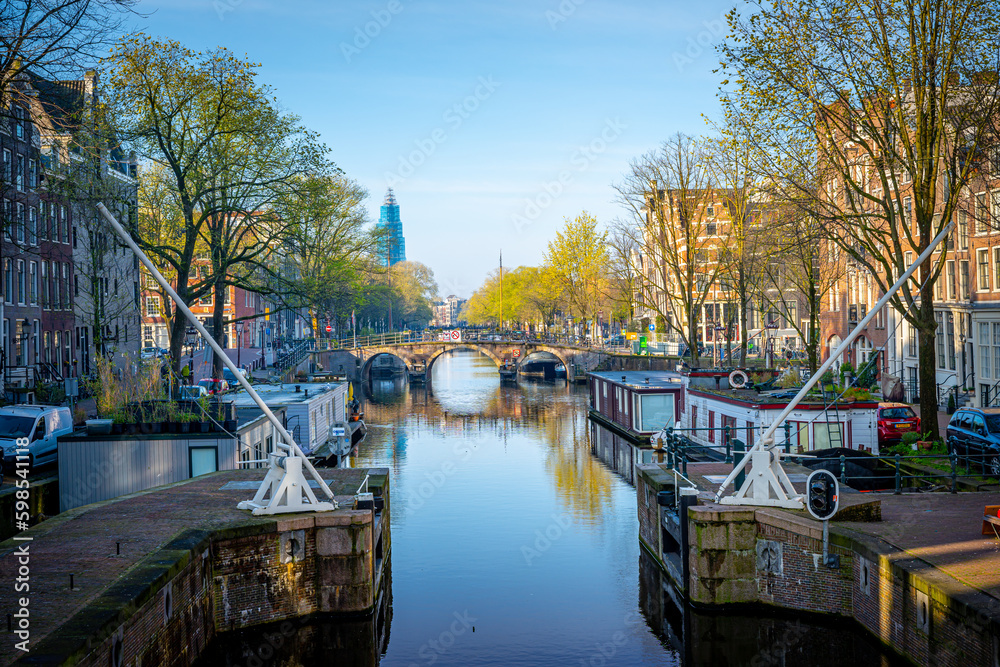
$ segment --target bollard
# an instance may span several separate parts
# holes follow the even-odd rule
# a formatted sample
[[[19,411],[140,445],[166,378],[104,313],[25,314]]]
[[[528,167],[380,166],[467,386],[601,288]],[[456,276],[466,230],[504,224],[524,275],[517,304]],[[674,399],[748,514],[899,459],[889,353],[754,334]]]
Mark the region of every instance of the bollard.
[[[745,452],[745,444],[739,439],[733,439],[734,460],[733,462],[734,468],[742,462]],[[734,490],[739,490],[742,486],[745,480],[745,471],[741,471],[737,476],[734,483]]]
[[[783,425],[785,434],[784,450],[786,455],[790,453],[790,449],[791,423],[786,420]]]
[[[841,470],[840,480],[841,484],[845,485],[847,484],[846,467],[846,456],[842,454],[839,458],[840,458]]]
[[[74,575],[71,573],[69,576],[69,586],[70,590],[74,590]]]
[[[896,496],[903,492],[903,476],[900,467],[901,461],[899,454],[896,454]]]
[[[725,464],[732,464],[733,462],[731,441],[732,439],[731,427],[726,425],[725,430],[725,445],[726,453]]]
[[[957,493],[957,454],[954,450],[950,453],[951,473],[951,493],[953,494]]]

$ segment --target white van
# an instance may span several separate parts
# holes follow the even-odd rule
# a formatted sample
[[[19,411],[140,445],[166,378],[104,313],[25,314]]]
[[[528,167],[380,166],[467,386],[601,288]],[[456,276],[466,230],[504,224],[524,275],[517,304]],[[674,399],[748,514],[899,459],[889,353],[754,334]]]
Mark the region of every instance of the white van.
[[[55,461],[57,457],[57,440],[59,436],[71,434],[73,430],[73,422],[69,408],[46,405],[18,405],[0,408],[0,449],[3,453],[4,469],[9,471],[14,468],[17,445],[16,441],[20,438],[29,438],[29,443],[27,448],[31,467]]]

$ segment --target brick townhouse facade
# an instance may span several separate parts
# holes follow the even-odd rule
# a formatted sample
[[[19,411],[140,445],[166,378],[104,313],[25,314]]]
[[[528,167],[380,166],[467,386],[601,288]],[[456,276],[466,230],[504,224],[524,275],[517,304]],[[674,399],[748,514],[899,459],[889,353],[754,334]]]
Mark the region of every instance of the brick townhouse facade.
[[[697,192],[699,226],[696,252],[698,265],[697,288],[703,288],[711,275],[715,274],[715,279],[708,287],[708,293],[696,317],[696,340],[724,351],[729,343],[738,348],[741,337],[741,309],[746,307],[747,340],[757,349],[771,349],[778,358],[782,353],[802,349],[803,341],[800,331],[808,332],[808,304],[800,291],[780,279],[780,261],[773,280],[758,280],[758,286],[746,305],[742,305],[724,270],[716,273],[722,249],[732,242],[733,221],[726,191],[721,190]],[[638,252],[635,262],[646,284],[655,286],[646,297],[656,298],[660,311],[669,311],[667,291],[679,289],[674,284],[665,285],[655,262],[660,261],[648,251],[654,244],[647,235],[642,245],[648,252]],[[648,229],[655,229],[655,208],[660,205],[662,218],[668,225],[681,225],[677,211],[669,205],[676,193],[659,189],[656,196],[649,196],[644,212]],[[639,297],[634,316],[656,322],[658,309],[643,303]],[[750,212],[747,224],[751,227],[759,223],[769,207],[762,201]],[[688,248],[679,248],[681,261],[686,261]],[[759,231],[747,231],[749,237]]]
[[[960,194],[952,232],[931,257],[935,263],[945,261],[934,288],[934,308],[938,325],[935,343],[935,363],[939,404],[945,405],[950,394],[978,406],[1000,405],[1000,222],[1000,161],[994,155],[974,176]],[[856,368],[877,353],[879,370],[901,378],[906,391],[906,400],[913,402],[917,400],[919,339],[917,331],[889,304],[879,313],[840,361],[850,361]],[[832,289],[821,319],[825,359],[884,294],[865,268],[827,241],[827,254],[842,267],[842,275]],[[900,220],[917,233],[908,174],[899,175]],[[903,265],[910,266],[918,254],[911,249],[903,251]],[[866,182],[867,191],[882,195],[872,175]],[[836,195],[840,204],[846,195],[841,187]]]

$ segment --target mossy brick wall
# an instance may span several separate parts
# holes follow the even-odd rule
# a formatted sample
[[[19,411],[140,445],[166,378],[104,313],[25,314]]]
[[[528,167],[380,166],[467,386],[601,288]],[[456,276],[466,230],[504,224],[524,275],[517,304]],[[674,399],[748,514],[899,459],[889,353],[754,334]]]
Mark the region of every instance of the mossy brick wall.
[[[89,666],[126,665],[163,665],[186,667],[193,664],[217,633],[305,616],[317,612],[360,614],[372,611],[375,605],[373,513],[369,510],[352,510],[280,521],[268,527],[214,533],[190,531],[140,563],[73,619],[44,647],[43,654],[62,657],[55,661]],[[282,537],[302,536],[302,551],[287,563],[282,557]],[[77,637],[90,636],[86,646],[77,648]],[[111,656],[122,655],[120,663]]]
[[[228,631],[316,612],[316,549],[314,532],[306,530],[304,543],[305,557],[295,562],[283,563],[279,553],[281,532],[242,538],[219,543],[214,550],[214,618],[216,626],[220,631]]]
[[[81,667],[116,665],[111,654],[120,652],[122,665],[156,665],[185,666],[192,665],[215,636],[215,627],[212,621],[211,561],[207,548],[200,557],[193,557],[170,581],[147,600],[117,628],[78,663]]]
[[[986,601],[985,612],[977,612],[944,594],[941,590],[905,569],[894,564],[884,555],[868,552],[856,556],[853,571],[853,616],[869,631],[907,656],[919,665],[983,665],[992,667],[998,661],[997,646],[993,638],[997,629],[989,616],[997,611],[996,601]],[[921,626],[918,609],[925,603],[929,617],[925,628]]]
[[[757,535],[759,539],[780,542],[782,546],[782,571],[780,575],[758,570],[759,601],[790,609],[797,609],[850,616],[853,584],[853,553],[850,549],[830,545],[829,554],[840,556],[839,568],[827,568],[822,561],[822,538],[765,523],[757,523]]]
[[[822,528],[820,523],[791,513],[715,506],[697,506],[689,509],[690,598],[693,603],[711,606],[755,602],[791,609],[852,618],[893,649],[916,664],[964,667],[974,665],[993,667],[1000,663],[1000,601],[967,587],[924,562],[901,553],[883,553],[864,540],[832,528],[828,553],[840,556],[839,567],[830,569],[822,564]],[[758,568],[756,546],[759,539],[781,544],[781,573]]]

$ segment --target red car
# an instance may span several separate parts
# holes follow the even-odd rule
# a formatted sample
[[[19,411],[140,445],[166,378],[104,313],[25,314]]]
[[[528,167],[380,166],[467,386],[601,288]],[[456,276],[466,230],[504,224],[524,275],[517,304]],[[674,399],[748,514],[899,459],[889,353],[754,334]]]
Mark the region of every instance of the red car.
[[[900,403],[879,403],[877,418],[879,446],[890,445],[900,441],[905,432],[920,432],[920,419],[908,405]]]

